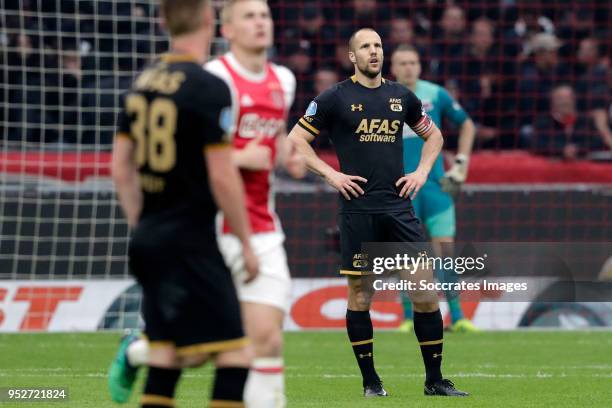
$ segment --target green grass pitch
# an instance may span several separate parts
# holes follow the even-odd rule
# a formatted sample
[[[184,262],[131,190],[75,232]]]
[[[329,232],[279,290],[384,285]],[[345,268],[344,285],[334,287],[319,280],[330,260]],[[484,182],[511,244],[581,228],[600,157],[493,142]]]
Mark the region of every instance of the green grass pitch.
[[[391,332],[377,332],[375,338],[375,357],[378,370],[391,397],[364,401],[357,367],[344,332],[312,332],[290,333],[286,335],[286,370],[289,407],[471,407],[612,407],[612,333],[603,331],[571,332],[544,331],[540,332],[518,332],[488,332],[476,334],[450,334],[445,337],[443,373],[459,387],[472,393],[471,397],[460,399],[423,397],[422,392],[422,363],[414,336]],[[0,335],[0,387],[69,387],[70,401],[61,403],[0,403],[0,407],[119,407],[109,401],[106,386],[106,369],[117,347],[119,335],[115,333],[96,333],[92,334],[34,334]],[[211,369],[207,368],[187,370],[178,390],[178,407],[203,407],[211,385]],[[143,370],[140,374],[136,395],[142,386]],[[137,394],[127,406],[137,406]]]

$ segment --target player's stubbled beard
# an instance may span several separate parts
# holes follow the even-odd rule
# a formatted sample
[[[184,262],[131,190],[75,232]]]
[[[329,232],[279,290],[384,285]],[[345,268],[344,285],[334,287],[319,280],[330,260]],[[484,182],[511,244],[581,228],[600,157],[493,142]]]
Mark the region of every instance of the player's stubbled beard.
[[[371,55],[366,58],[368,59],[361,60],[357,59],[357,67],[360,72],[370,78],[375,78],[381,72],[384,59],[384,57],[381,53],[381,55]],[[378,60],[378,68],[371,68],[369,62],[372,57],[376,57]]]

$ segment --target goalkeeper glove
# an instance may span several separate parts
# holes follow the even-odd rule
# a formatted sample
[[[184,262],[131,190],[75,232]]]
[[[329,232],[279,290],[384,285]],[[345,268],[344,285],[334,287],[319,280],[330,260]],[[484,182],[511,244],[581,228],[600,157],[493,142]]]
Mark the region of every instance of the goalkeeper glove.
[[[463,154],[456,154],[455,161],[451,168],[445,173],[441,180],[441,189],[451,195],[455,199],[467,177],[469,157]]]

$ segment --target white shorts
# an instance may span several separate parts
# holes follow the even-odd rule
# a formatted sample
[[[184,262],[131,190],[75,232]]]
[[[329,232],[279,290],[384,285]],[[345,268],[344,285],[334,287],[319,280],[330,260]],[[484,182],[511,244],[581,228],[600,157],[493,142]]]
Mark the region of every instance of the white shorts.
[[[219,247],[227,265],[232,273],[240,302],[250,302],[274,306],[287,313],[290,305],[291,283],[286,254],[283,245],[284,237],[282,233],[273,232],[269,233],[254,234],[251,239],[253,249],[259,260],[259,275],[254,281],[247,284],[243,283],[246,275],[242,253],[242,246],[240,242],[235,236],[229,234],[218,236]]]

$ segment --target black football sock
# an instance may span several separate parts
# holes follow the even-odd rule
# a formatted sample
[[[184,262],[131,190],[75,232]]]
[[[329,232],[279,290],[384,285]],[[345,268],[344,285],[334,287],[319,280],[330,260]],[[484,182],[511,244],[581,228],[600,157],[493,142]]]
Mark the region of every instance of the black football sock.
[[[181,374],[181,370],[175,369],[170,369],[154,367],[149,367],[149,368],[143,394],[141,398],[141,407],[151,408],[168,407],[174,407],[174,394],[176,386]]]
[[[211,401],[209,405],[210,408],[240,407],[244,407],[243,394],[249,371],[249,368],[241,367],[218,367],[216,370],[214,383]]]
[[[374,367],[373,342],[373,328],[369,311],[357,311],[347,310],[346,317],[347,332],[362,375],[364,386],[370,384],[380,381]]]
[[[440,310],[424,313],[414,311],[414,330],[419,343],[426,371],[426,383],[430,384],[442,379],[441,369],[443,342],[443,322]]]

